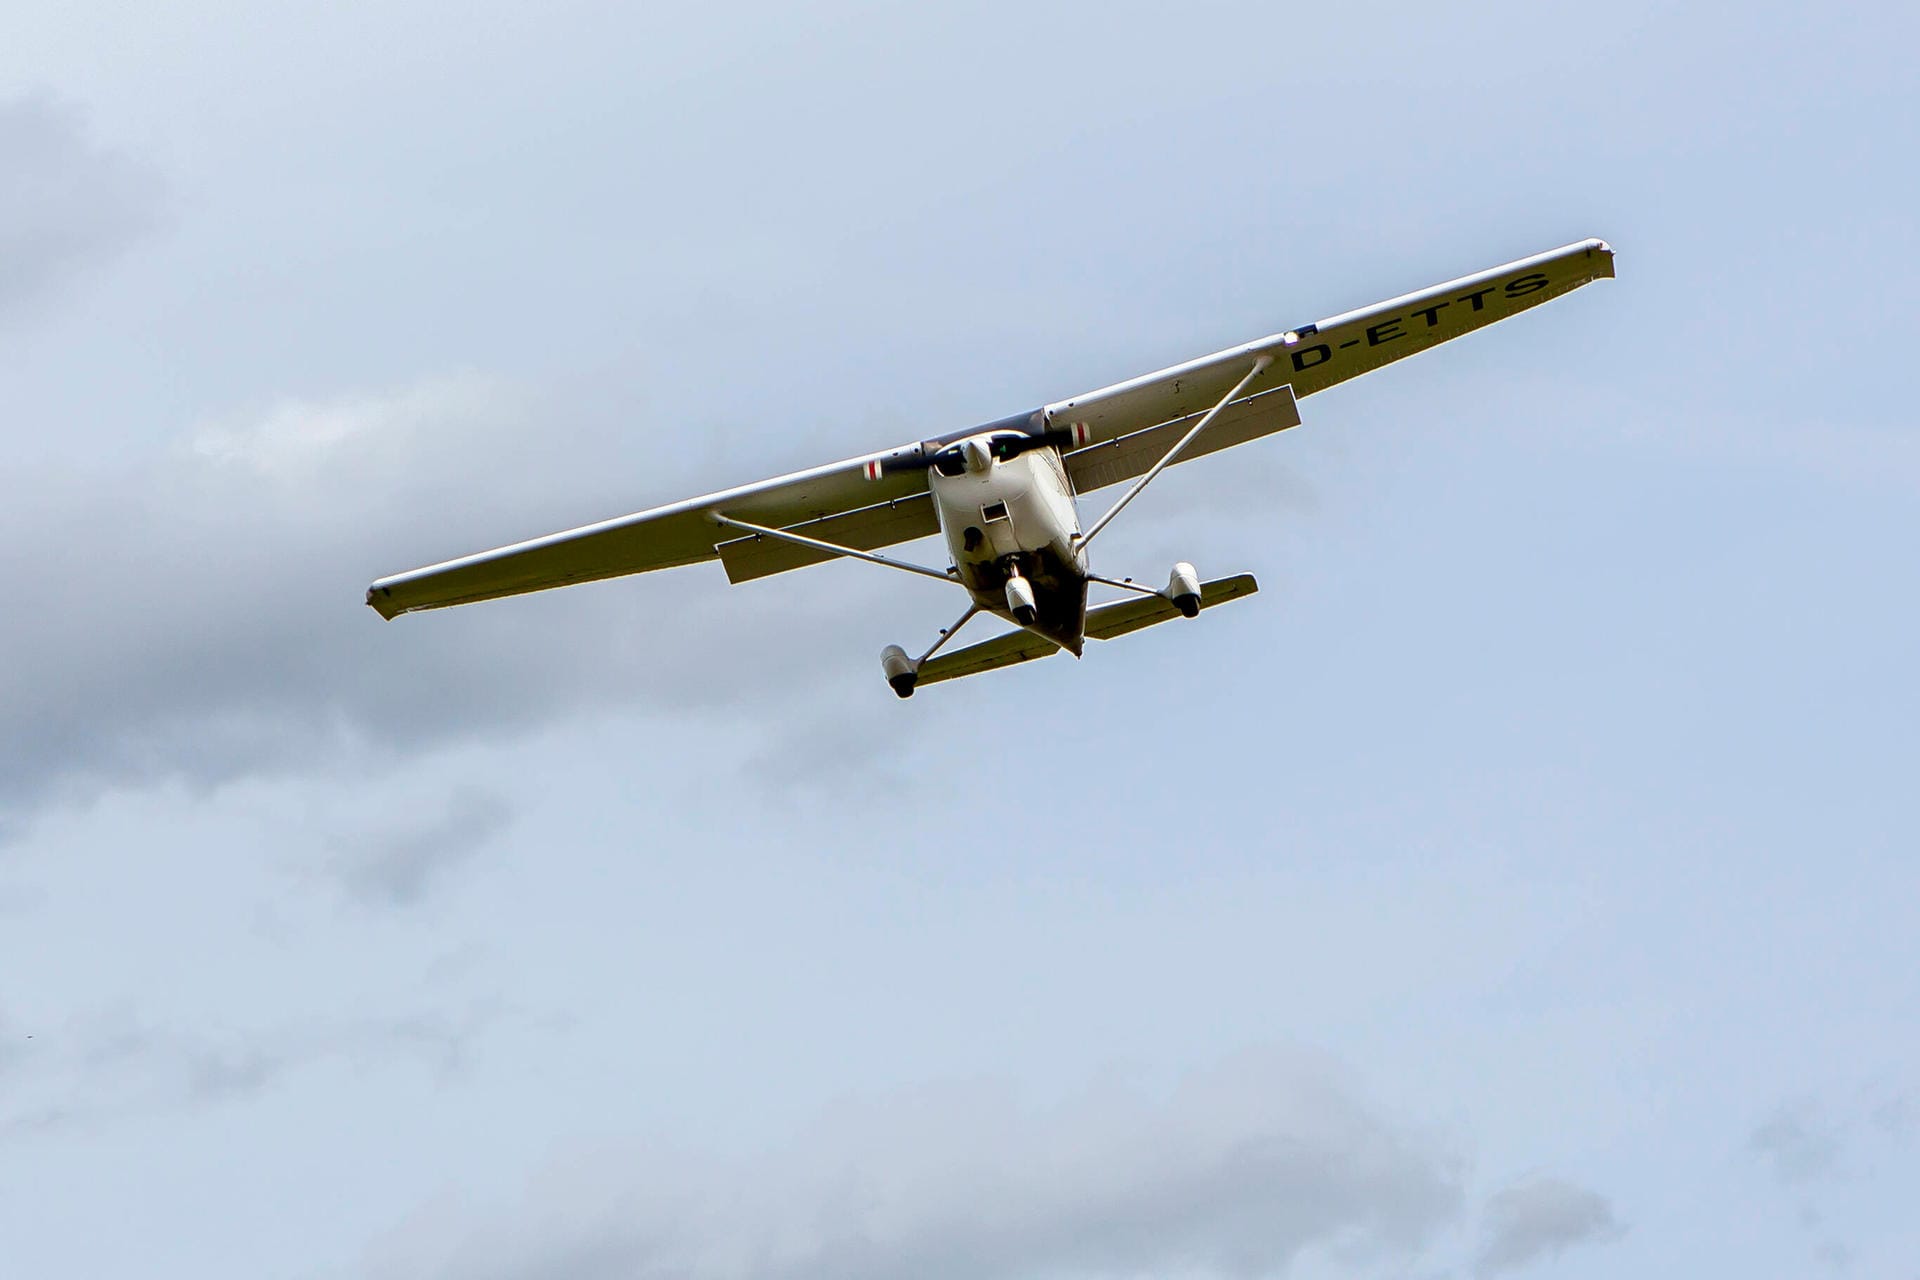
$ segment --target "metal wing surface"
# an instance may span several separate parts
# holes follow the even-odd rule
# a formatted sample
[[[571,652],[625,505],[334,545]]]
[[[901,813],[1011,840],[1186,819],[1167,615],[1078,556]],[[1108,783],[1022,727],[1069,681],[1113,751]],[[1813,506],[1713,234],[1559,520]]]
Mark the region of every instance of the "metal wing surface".
[[[841,546],[870,550],[939,533],[940,525],[931,494],[926,492],[788,526],[788,532]],[[732,584],[833,560],[834,554],[757,534],[721,542],[716,549]]]
[[[931,516],[924,472],[885,473],[869,479],[869,471],[905,450],[897,450],[861,457],[624,516],[379,579],[369,589],[366,602],[388,619],[406,612],[461,604],[722,558],[725,532],[708,517],[714,511],[770,527],[786,527],[837,516],[842,522],[835,532],[857,545],[875,546],[938,529],[912,517],[917,510]],[[737,580],[780,569],[738,570],[730,556],[727,570]],[[862,520],[847,518],[865,510],[874,528],[863,530]],[[751,567],[755,557],[741,552],[737,560]],[[885,535],[863,543],[870,532]]]
[[[1145,467],[1104,465],[1103,446],[1203,413],[1231,390],[1259,356],[1272,356],[1272,363],[1222,415],[1209,432],[1226,427],[1228,416],[1286,384],[1300,398],[1477,330],[1614,273],[1612,249],[1602,240],[1589,239],[1259,340],[1055,403],[1044,408],[1049,422],[1072,425],[1093,446],[1068,455],[1069,468],[1081,489],[1113,483],[1144,471]],[[1278,413],[1278,402],[1267,401],[1272,407],[1266,419],[1244,421],[1235,443],[1298,423]],[[1208,452],[1204,436],[1182,460]],[[1088,483],[1081,483],[1080,466],[1085,466]]]
[[[1144,474],[1181,439],[1203,415],[1196,413],[1154,426],[1127,433],[1068,454],[1065,461],[1076,492],[1085,492]],[[1236,400],[1221,410],[1205,433],[1195,439],[1177,460],[1183,462],[1298,425],[1301,420],[1292,387],[1285,386]]]

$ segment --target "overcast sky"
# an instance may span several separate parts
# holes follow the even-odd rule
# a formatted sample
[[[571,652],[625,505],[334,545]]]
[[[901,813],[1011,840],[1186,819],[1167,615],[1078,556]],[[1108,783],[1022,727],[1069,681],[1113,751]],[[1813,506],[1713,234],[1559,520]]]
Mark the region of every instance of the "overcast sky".
[[[0,1270],[24,1276],[863,1278],[1913,1276],[1920,1257],[1920,941],[1916,943],[1920,453],[1913,412],[1920,22],[1905,5],[941,5],[447,5],[20,3],[0,25]],[[1186,624],[896,701],[880,679],[882,645],[923,646],[961,607],[957,592],[849,563],[731,588],[715,565],[383,623],[360,599],[380,574],[990,419],[1593,234],[1616,246],[1619,278],[1304,402],[1300,430],[1171,472],[1100,542],[1108,573],[1257,573],[1260,595]]]

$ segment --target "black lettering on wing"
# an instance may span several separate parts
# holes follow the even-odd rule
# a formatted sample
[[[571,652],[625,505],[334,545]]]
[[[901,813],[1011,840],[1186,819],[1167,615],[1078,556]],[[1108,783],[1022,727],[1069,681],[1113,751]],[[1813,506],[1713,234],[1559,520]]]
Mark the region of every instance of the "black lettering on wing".
[[[1314,345],[1293,351],[1291,355],[1292,367],[1296,373],[1324,363],[1332,358],[1332,349],[1324,343]]]
[[[1399,317],[1398,317],[1369,326],[1366,331],[1366,338],[1369,346],[1377,346],[1389,341],[1408,336],[1400,327],[1401,321]]]

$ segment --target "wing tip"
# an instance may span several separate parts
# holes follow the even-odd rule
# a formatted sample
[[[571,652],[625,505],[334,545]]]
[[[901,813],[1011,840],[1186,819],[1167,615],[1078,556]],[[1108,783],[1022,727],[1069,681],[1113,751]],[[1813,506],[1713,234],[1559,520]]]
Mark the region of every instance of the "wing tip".
[[[372,608],[385,620],[390,621],[407,610],[392,601],[390,589],[376,584],[367,589],[365,603]]]
[[[1608,241],[1594,236],[1582,243],[1589,256],[1597,255],[1600,260],[1597,276],[1601,278],[1615,278],[1615,251]]]

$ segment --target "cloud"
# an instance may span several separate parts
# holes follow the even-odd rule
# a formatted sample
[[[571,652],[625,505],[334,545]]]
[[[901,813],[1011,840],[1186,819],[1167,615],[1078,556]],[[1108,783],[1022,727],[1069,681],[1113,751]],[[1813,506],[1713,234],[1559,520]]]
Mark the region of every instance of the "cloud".
[[[1902,1092],[1879,1098],[1870,1109],[1869,1119],[1876,1131],[1893,1142],[1904,1145],[1912,1139],[1916,1128],[1917,1109],[1913,1097]]]
[[[1166,1100],[1110,1089],[1052,1109],[1023,1107],[992,1086],[956,1087],[835,1108],[792,1148],[736,1167],[701,1167],[697,1159],[653,1148],[551,1169],[518,1205],[467,1212],[437,1204],[400,1227],[375,1251],[372,1274],[487,1278],[680,1276],[700,1280],[751,1276],[793,1280],[846,1280],[911,1275],[928,1280],[992,1280],[1036,1275],[1242,1277],[1280,1275],[1306,1253],[1327,1253],[1347,1271],[1397,1270],[1457,1216],[1460,1198],[1453,1159],[1427,1139],[1357,1098],[1326,1063],[1271,1051],[1192,1076]]]
[[[28,1047],[29,1035],[9,1020],[4,1010],[0,1010],[0,1080],[29,1060]]]
[[[1561,1179],[1534,1177],[1510,1186],[1490,1197],[1484,1212],[1482,1244],[1478,1256],[1477,1274],[1488,1276],[1523,1267],[1540,1259],[1554,1257],[1575,1245],[1616,1240],[1626,1232],[1608,1200],[1598,1193]]]
[[[113,256],[153,226],[158,216],[160,185],[154,175],[129,160],[97,146],[87,136],[77,112],[47,97],[27,96],[0,102],[0,315],[33,298],[45,296],[88,267]]]
[[[1764,1121],[1754,1129],[1749,1139],[1749,1149],[1769,1165],[1776,1177],[1786,1183],[1804,1183],[1824,1175],[1832,1169],[1837,1160],[1841,1144],[1838,1132],[1822,1122],[1812,1103],[1801,1100],[1784,1102]]]
[[[715,568],[650,578],[644,592],[616,582],[385,623],[361,604],[366,584],[378,574],[629,510],[693,489],[701,478],[673,472],[681,450],[633,483],[616,443],[577,434],[560,448],[542,423],[563,411],[498,380],[471,373],[428,378],[381,392],[276,403],[251,416],[199,426],[175,450],[102,469],[0,461],[0,590],[13,603],[0,636],[0,838],[52,802],[84,799],[110,787],[176,781],[203,788],[262,772],[321,769],[526,728],[574,713],[624,706],[723,709],[830,691],[841,633],[889,583],[828,596],[778,579],[729,591]]]
[[[339,857],[333,869],[351,895],[364,902],[406,907],[420,903],[435,883],[470,858],[511,823],[512,808],[500,793],[477,787],[456,788],[438,814],[409,817],[396,829],[336,841]]]
[[[38,1037],[33,1052],[16,1051],[0,1059],[12,1076],[0,1113],[0,1134],[24,1135],[89,1127],[124,1117],[222,1105],[258,1096],[292,1075],[325,1061],[344,1060],[363,1067],[378,1062],[411,1061],[445,1073],[460,1069],[475,1039],[502,1017],[501,1009],[481,1004],[456,1015],[440,1012],[326,1023],[223,1037],[158,1026],[124,1015]]]

